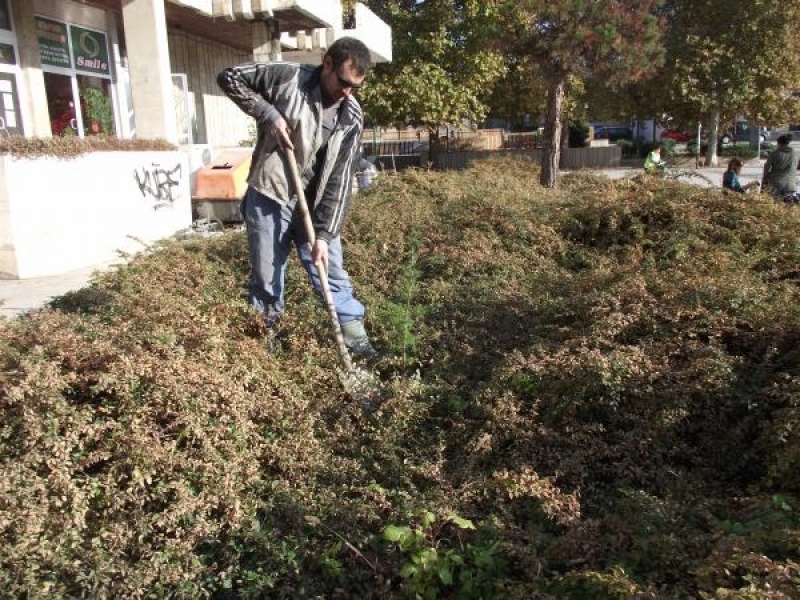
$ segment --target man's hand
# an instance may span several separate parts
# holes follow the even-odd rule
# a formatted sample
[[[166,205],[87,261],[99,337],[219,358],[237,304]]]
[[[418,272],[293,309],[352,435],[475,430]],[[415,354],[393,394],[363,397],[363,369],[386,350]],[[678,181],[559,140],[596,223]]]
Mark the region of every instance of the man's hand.
[[[321,261],[326,273],[328,270],[328,244],[324,239],[317,238],[312,249],[312,261],[315,265]]]
[[[293,144],[291,141],[291,130],[283,117],[280,117],[269,129],[269,133],[277,139],[281,147],[290,150],[294,150]]]

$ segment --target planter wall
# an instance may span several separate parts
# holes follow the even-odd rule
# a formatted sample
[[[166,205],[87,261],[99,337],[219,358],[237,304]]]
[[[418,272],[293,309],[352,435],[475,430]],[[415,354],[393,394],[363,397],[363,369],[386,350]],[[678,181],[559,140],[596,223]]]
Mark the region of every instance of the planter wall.
[[[0,156],[0,277],[18,279],[56,275],[114,260],[122,253],[133,253],[192,225],[190,179],[187,155],[181,151],[147,152],[98,152],[66,159],[52,157],[16,158],[9,155]]]

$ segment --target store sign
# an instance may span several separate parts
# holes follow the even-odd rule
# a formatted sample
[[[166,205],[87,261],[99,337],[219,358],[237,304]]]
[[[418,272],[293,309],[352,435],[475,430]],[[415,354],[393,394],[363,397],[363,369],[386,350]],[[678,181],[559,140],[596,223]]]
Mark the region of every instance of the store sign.
[[[42,64],[65,68],[70,68],[71,66],[68,41],[67,28],[66,24],[36,16],[36,25],[40,56]]]
[[[81,71],[110,76],[110,70],[106,37],[104,33],[86,29],[71,24],[70,29],[72,44],[72,53],[75,69]]]

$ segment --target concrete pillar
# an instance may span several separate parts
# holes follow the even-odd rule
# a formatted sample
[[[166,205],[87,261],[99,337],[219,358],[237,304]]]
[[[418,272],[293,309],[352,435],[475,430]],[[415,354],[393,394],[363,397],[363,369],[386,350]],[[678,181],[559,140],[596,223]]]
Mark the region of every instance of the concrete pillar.
[[[160,138],[178,144],[177,119],[174,103],[168,47],[164,0],[127,0],[122,6],[131,87],[136,127],[136,138]]]
[[[278,23],[274,18],[269,20],[253,20],[251,26],[253,54],[253,61],[262,63],[273,62],[282,60],[281,47],[279,38]]]
[[[113,11],[106,11],[106,30],[108,34],[109,50],[109,57],[112,67],[112,72],[114,83],[114,92],[112,96],[116,126],[116,137],[128,139],[132,136],[132,121],[131,117],[132,111],[128,105],[127,91],[127,69],[124,64],[121,56],[116,15]]]
[[[34,18],[34,6],[30,0],[11,0],[11,9],[14,20],[13,27],[16,35],[19,54],[19,64],[21,73],[19,79],[19,91],[20,109],[25,137],[51,137],[50,118],[44,81],[39,52],[36,26]]]

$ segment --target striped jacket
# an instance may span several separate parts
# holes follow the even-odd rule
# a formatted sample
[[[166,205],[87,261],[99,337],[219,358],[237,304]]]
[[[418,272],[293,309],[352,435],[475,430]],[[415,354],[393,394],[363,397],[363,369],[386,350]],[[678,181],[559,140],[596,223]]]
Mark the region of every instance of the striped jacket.
[[[359,103],[351,95],[342,100],[335,129],[328,140],[323,164],[314,164],[323,140],[320,78],[322,67],[279,62],[266,64],[246,64],[224,69],[217,77],[218,85],[237,106],[256,120],[258,134],[247,183],[261,193],[285,205],[293,195],[291,173],[274,136],[270,135],[269,128],[282,115],[291,129],[296,158],[309,202],[316,235],[328,242],[341,233],[350,198],[354,167],[360,155],[360,145],[363,128],[363,114]]]

